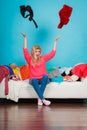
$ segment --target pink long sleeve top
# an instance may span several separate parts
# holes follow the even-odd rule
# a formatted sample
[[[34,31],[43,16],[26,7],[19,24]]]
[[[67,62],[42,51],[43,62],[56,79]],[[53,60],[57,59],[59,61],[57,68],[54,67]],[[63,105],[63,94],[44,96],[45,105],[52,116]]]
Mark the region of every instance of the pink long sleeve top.
[[[35,62],[33,66],[32,62],[32,58],[30,54],[29,53],[27,48],[23,48],[23,50],[24,56],[27,62],[29,67],[30,79],[34,78],[39,79],[40,79],[45,75],[47,75],[46,66],[46,62],[53,58],[55,55],[56,51],[54,50],[53,50],[49,53],[41,56],[41,62],[39,63],[36,62],[36,64]]]

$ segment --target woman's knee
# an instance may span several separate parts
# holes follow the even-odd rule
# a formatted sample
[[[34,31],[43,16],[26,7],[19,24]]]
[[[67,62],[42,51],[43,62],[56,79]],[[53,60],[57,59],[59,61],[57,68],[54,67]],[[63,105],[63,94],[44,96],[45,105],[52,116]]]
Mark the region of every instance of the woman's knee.
[[[38,82],[37,81],[37,79],[33,78],[28,82],[31,84]]]
[[[48,77],[49,76],[45,75],[44,74],[43,79],[48,79]]]

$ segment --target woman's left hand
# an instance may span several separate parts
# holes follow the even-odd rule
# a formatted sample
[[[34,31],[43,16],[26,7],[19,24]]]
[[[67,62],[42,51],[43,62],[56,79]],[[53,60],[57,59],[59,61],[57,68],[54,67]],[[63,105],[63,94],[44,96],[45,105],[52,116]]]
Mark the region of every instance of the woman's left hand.
[[[61,36],[59,34],[55,39],[54,41],[57,42]]]

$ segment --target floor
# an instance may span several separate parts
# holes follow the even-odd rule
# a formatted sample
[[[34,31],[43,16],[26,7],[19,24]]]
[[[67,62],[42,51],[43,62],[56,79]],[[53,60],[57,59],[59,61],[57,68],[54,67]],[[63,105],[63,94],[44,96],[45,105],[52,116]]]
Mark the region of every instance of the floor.
[[[67,103],[54,102],[49,106],[37,106],[36,102],[34,103],[26,103],[22,102],[18,103],[13,103],[9,102],[11,103],[0,103],[0,130],[87,130],[87,104],[81,103]]]

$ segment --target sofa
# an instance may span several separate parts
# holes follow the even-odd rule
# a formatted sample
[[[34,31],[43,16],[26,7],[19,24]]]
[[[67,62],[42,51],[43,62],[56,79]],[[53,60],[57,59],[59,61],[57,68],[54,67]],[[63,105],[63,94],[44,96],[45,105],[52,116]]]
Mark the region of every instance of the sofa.
[[[87,99],[87,78],[86,78],[82,81],[76,81],[74,82],[64,81],[57,83],[59,82],[49,82],[46,87],[44,94],[45,98],[58,99]],[[5,93],[5,77],[0,84],[0,98],[2,99],[13,100],[14,102],[18,102],[20,98],[21,99],[34,99],[38,98],[38,97],[32,86],[29,84],[29,80],[17,80],[19,81],[12,80],[12,79],[8,81],[9,91],[7,95]]]
[[[87,65],[82,64],[74,67],[73,68],[74,73],[78,72],[77,76],[84,74],[84,78],[80,79],[82,80],[76,80],[75,76],[73,79],[73,75],[71,76],[68,75],[70,71],[71,71],[71,68],[66,68],[68,69],[63,68],[59,70],[58,68],[54,69],[54,68],[49,69],[48,73],[49,78],[53,79],[47,84],[44,94],[45,99],[46,98],[57,99],[87,99],[87,73],[83,73],[86,72],[87,72]],[[9,71],[6,69],[9,69],[8,66],[1,67],[0,80],[0,99],[14,100],[12,101],[17,102],[20,100],[18,99],[34,99],[38,98],[38,97],[32,86],[29,84],[28,69],[26,65],[23,66],[21,66],[20,69],[21,79],[19,79],[13,75],[11,68],[10,69],[12,74],[8,81],[7,80],[6,74],[7,74],[8,77]],[[65,77],[61,76],[61,74],[65,75],[65,73],[67,74]],[[17,73],[18,73],[18,70],[14,71]],[[67,78],[64,78],[68,76],[68,80]],[[6,82],[6,80],[7,81],[7,85]],[[83,70],[85,69],[86,71]],[[79,66],[79,70],[78,68]],[[4,71],[5,73],[3,73]],[[71,78],[72,76],[72,80]],[[64,80],[65,79],[67,80]]]

